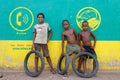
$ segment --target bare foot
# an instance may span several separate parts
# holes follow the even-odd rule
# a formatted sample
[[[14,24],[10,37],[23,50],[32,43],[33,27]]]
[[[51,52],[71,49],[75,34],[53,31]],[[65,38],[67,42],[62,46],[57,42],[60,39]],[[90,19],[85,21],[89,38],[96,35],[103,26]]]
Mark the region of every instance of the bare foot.
[[[56,74],[56,70],[54,69],[50,69],[50,72],[52,72],[52,74]]]
[[[71,75],[70,72],[66,72],[64,75],[64,77],[69,77]]]
[[[83,73],[85,72],[79,69],[76,69],[78,70],[78,72]]]
[[[94,77],[97,77],[97,74],[95,74]]]
[[[69,77],[69,75],[67,71],[64,75],[64,77]]]
[[[38,68],[35,68],[35,71],[38,72]]]
[[[1,72],[0,74],[0,78],[4,77],[3,76]]]

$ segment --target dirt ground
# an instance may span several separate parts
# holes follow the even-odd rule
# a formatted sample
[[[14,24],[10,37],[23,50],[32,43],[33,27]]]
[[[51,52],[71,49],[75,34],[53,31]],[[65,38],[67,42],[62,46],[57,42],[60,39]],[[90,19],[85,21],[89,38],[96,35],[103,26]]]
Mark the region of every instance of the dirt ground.
[[[23,70],[18,70],[20,71],[16,70],[8,69],[10,70],[6,69],[8,70],[4,69],[0,69],[0,73],[1,71],[3,75],[3,78],[0,78],[0,80],[120,80],[120,71],[98,71],[98,73],[96,74],[97,75],[91,78],[82,78],[76,75],[73,71],[69,71],[69,75],[66,77],[62,75],[56,74],[50,74],[52,73],[48,70],[45,70],[41,73],[43,74],[41,74],[37,77],[29,77],[28,74],[27,76]]]

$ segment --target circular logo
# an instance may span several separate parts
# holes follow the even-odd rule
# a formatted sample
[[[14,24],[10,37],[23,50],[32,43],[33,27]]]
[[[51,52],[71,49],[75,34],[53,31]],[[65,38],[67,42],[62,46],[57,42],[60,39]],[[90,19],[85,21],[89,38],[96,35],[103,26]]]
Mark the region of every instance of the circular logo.
[[[77,13],[76,18],[76,22],[80,29],[82,29],[82,22],[84,21],[88,21],[89,25],[89,29],[92,31],[96,30],[99,26],[101,22],[101,16],[97,9],[96,9],[92,7],[87,7],[83,8]]]
[[[19,31],[21,32],[26,31],[32,27],[34,21],[34,17],[32,11],[29,9],[25,7],[18,7],[14,9],[10,12],[9,18],[9,22],[11,26],[14,30]]]

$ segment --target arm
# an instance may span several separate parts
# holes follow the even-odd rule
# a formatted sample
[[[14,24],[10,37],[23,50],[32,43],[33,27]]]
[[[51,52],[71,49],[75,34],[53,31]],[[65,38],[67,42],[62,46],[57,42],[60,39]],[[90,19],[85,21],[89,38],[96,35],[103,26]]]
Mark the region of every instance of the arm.
[[[34,46],[34,42],[36,37],[36,29],[34,29],[33,36],[33,41],[31,50],[33,50]]]
[[[51,31],[50,29],[49,34],[47,42],[49,41],[52,35],[52,29]]]
[[[62,55],[64,52],[64,34],[62,34]]]
[[[80,47],[80,38],[78,33],[77,38],[77,43]]]
[[[80,34],[77,35],[77,40],[78,44],[80,47],[81,48],[80,36]]]
[[[49,32],[47,42],[49,41],[52,35],[52,30],[48,23],[45,24],[47,24],[48,34]]]
[[[78,34],[78,39],[79,45],[81,50],[84,50],[81,42],[82,38],[81,34],[82,33]]]
[[[94,41],[93,49],[94,47],[95,49],[96,43],[96,39],[95,35],[91,32],[91,36],[93,37]]]
[[[75,30],[73,29],[76,40],[77,38],[77,34]]]

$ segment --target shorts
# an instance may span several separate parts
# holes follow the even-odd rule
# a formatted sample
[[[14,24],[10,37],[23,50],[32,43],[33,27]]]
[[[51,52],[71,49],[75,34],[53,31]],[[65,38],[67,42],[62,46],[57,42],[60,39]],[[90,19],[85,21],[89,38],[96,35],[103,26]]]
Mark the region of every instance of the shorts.
[[[48,46],[49,45],[45,44],[34,43],[35,49],[35,50],[40,51],[42,46],[43,56],[45,57],[49,57],[49,53]]]
[[[89,52],[90,53],[96,58],[97,58],[97,56],[93,48],[90,47],[92,46],[82,46],[85,48],[85,52]],[[82,57],[84,57],[84,59],[88,58],[88,56],[87,55]],[[91,60],[91,57],[90,58]]]
[[[80,52],[80,47],[76,44],[67,44],[66,49],[67,54],[71,55],[74,51],[76,53]]]

